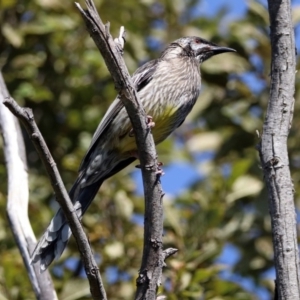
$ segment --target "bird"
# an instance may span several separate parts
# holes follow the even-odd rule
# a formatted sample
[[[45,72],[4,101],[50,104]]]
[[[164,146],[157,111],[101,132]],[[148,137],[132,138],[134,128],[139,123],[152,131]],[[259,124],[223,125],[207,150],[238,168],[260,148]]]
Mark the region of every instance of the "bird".
[[[211,57],[226,52],[237,52],[233,49],[221,46],[196,36],[189,36],[179,38],[168,45],[158,58],[150,61],[138,68],[132,76],[132,81],[147,115],[156,123],[151,129],[155,144],[159,144],[164,140],[177,128],[182,124],[196,102],[200,93],[201,83],[200,65]],[[135,140],[132,136],[132,130],[131,123],[121,99],[118,95],[109,108],[95,131],[89,148],[81,163],[76,181],[68,193],[80,220],[96,195],[102,183],[107,179],[126,167],[137,159],[137,148]],[[31,263],[40,262],[40,270],[45,271],[55,258],[59,258],[64,250],[71,235],[71,231],[61,207],[56,213],[45,232],[38,242],[31,256]]]

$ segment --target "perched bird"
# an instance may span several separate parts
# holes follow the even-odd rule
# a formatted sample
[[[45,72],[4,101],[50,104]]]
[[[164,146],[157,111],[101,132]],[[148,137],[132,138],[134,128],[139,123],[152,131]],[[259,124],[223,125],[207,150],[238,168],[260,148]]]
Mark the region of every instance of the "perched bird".
[[[159,58],[151,61],[138,68],[132,77],[133,82],[138,93],[139,98],[145,109],[146,113],[152,117],[156,125],[151,129],[156,144],[162,142],[178,127],[182,124],[194,105],[200,93],[201,83],[200,64],[212,56],[226,52],[235,52],[235,49],[220,46],[198,37],[193,36],[181,38],[171,43],[163,52]],[[137,147],[131,131],[131,124],[126,111],[118,96],[111,105],[100,123],[94,135],[86,155],[81,164],[78,177],[69,193],[71,199],[80,219],[91,203],[104,180],[115,174],[130,164],[136,159]],[[60,257],[72,233],[61,209],[59,209],[44,234],[39,241],[32,255],[32,262],[41,261],[40,267],[42,271],[46,269],[54,259]]]

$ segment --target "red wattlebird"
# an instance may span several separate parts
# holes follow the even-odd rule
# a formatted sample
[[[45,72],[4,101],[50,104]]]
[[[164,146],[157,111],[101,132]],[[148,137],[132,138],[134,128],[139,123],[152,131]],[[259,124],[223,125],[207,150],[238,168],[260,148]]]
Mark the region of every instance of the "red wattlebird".
[[[236,52],[232,48],[222,47],[198,37],[191,36],[181,38],[169,44],[159,58],[151,61],[138,68],[132,78],[141,101],[147,114],[152,116],[155,126],[151,129],[156,145],[165,139],[178,127],[182,124],[194,105],[200,93],[201,83],[200,64],[215,55],[227,52]],[[126,111],[118,96],[111,105],[100,123],[94,135],[89,149],[81,164],[78,177],[69,193],[71,199],[80,219],[91,203],[104,180],[115,174],[130,164],[136,159],[137,147],[131,132],[131,124]],[[71,234],[69,226],[61,209],[59,209],[37,245],[32,255],[32,262],[41,261],[41,271],[46,269],[54,259],[60,257],[66,246]]]

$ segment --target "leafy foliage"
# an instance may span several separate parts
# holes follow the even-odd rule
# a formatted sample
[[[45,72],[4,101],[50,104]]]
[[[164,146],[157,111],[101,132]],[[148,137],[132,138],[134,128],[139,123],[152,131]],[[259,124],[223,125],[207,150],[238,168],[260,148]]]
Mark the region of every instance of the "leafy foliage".
[[[164,284],[159,291],[172,299],[246,299],[255,299],[255,288],[273,290],[273,281],[263,275],[273,266],[271,235],[266,193],[255,147],[258,140],[256,131],[262,128],[263,113],[267,106],[270,58],[270,48],[268,34],[268,16],[266,8],[257,1],[249,1],[246,13],[242,19],[228,21],[225,7],[210,18],[197,14],[198,1],[125,1],[97,0],[96,5],[104,21],[110,21],[112,34],[116,36],[121,25],[125,25],[128,35],[124,57],[131,73],[142,63],[157,56],[165,44],[183,35],[197,35],[236,49],[238,54],[215,57],[202,66],[203,84],[202,93],[193,111],[183,126],[167,141],[158,147],[159,158],[166,164],[166,177],[168,177],[168,166],[181,162],[192,163],[199,174],[184,192],[165,196],[165,247],[173,246],[179,249],[179,254],[168,260],[164,275]],[[77,169],[100,119],[116,95],[111,78],[98,51],[86,31],[81,18],[72,2],[36,0],[32,1],[3,0],[0,15],[1,28],[0,39],[0,62],[7,85],[12,95],[19,103],[33,108],[36,119],[60,170],[66,186],[70,188],[77,174]],[[105,182],[84,218],[83,223],[100,263],[109,299],[131,299],[135,290],[135,280],[141,259],[143,230],[141,221],[144,205],[132,177],[133,165]],[[1,152],[0,180],[0,299],[30,299],[34,297],[20,256],[10,233],[5,215],[6,191],[6,174],[3,155]],[[57,206],[52,197],[51,187],[36,153],[25,134],[30,177],[30,216],[34,230],[39,237],[50,220]],[[62,258],[51,269],[60,299],[87,299],[89,294],[88,284],[84,277],[73,238]],[[297,196],[300,175],[299,168],[299,104],[296,100],[294,124],[289,141],[291,164]],[[230,266],[220,259],[228,247],[234,249],[227,254],[226,260],[235,260]],[[182,176],[175,174],[173,183],[175,188]],[[295,23],[299,18],[299,9],[294,8]],[[249,284],[242,284],[245,277]]]

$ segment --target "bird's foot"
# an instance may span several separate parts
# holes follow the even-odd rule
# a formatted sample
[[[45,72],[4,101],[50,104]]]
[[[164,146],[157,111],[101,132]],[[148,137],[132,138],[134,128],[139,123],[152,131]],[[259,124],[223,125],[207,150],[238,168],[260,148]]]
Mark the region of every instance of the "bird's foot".
[[[153,120],[152,116],[147,115],[147,121],[146,119],[148,129],[153,129],[151,128],[155,127],[155,122],[153,122]],[[133,128],[131,128],[128,135],[130,136],[128,137],[134,137],[134,133]]]
[[[164,165],[163,164],[162,162],[158,162],[157,165],[157,169],[155,173],[156,175],[163,176],[165,174],[162,168],[160,167]],[[141,165],[139,164],[134,167],[136,168],[141,169]]]
[[[128,152],[128,153],[130,157],[135,157],[133,158],[139,159],[138,152],[137,150],[132,150]]]
[[[165,174],[162,168],[160,168],[164,165],[163,164],[162,162],[158,162],[157,164],[157,168],[156,175],[161,176],[163,176]]]
[[[147,116],[147,123],[148,129],[153,129],[151,128],[155,127],[155,122],[153,122],[153,117],[148,115]]]
[[[128,137],[134,137],[134,133],[133,128],[131,128],[128,135],[130,136]]]

